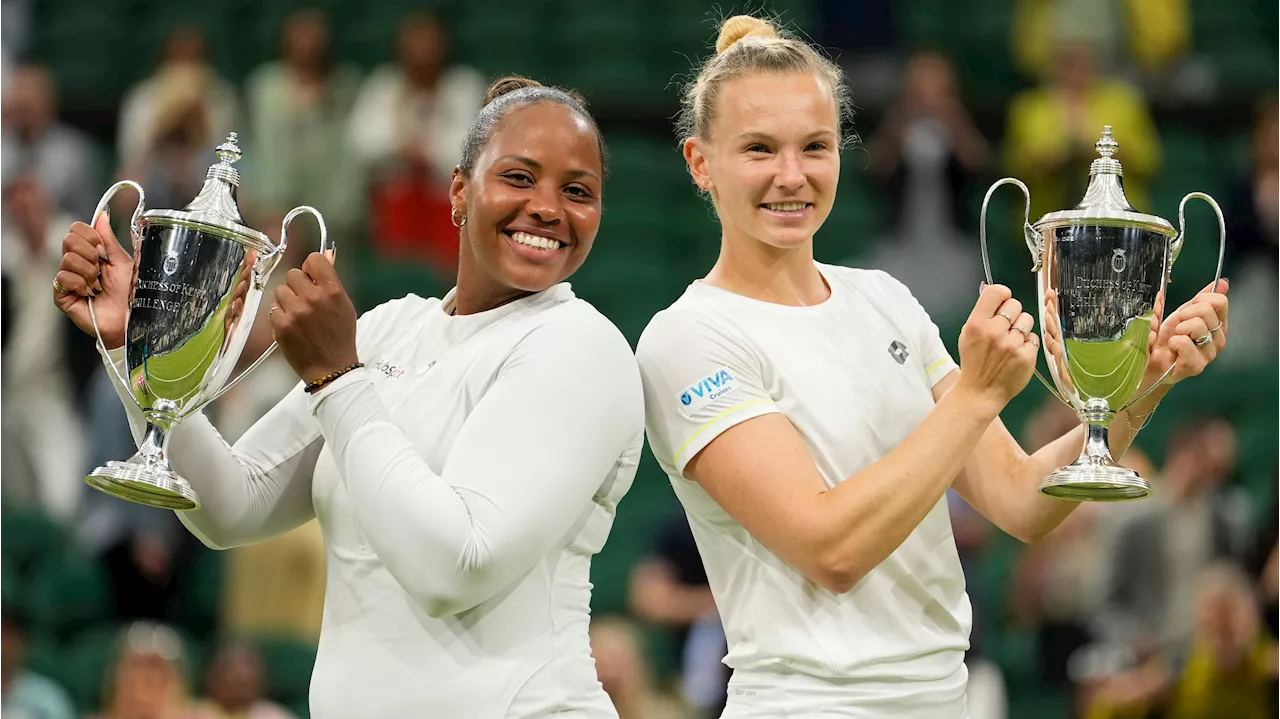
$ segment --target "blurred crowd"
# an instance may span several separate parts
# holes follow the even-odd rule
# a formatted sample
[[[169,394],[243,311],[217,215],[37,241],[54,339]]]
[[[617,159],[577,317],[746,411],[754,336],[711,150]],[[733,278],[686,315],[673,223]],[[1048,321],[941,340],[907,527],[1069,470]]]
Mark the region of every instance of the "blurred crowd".
[[[114,144],[107,147],[60,115],[58,87],[49,71],[24,53],[23,23],[10,23],[11,2],[5,2],[0,236],[3,276],[3,500],[6,517],[35,512],[65,530],[70,552],[103,576],[109,591],[94,620],[111,623],[109,662],[91,708],[58,681],[56,668],[33,660],[48,644],[48,608],[33,613],[40,566],[5,566],[1,691],[5,716],[60,719],[90,715],[105,719],[270,718],[305,714],[305,703],[276,704],[256,636],[316,642],[324,595],[324,546],[314,522],[272,541],[228,551],[211,613],[194,621],[186,608],[203,588],[193,567],[208,553],[171,514],[110,498],[86,488],[82,477],[108,460],[124,460],[135,450],[121,406],[92,345],[51,305],[50,286],[69,224],[89,219],[99,195],[113,179],[131,178],[145,187],[147,208],[180,208],[196,196],[216,145],[237,129],[243,147],[241,208],[249,224],[278,240],[283,216],[297,204],[322,208],[332,238],[388,259],[426,267],[448,288],[458,252],[445,189],[489,77],[452,58],[445,23],[428,11],[405,14],[396,34],[395,61],[362,74],[331,51],[342,22],[314,8],[290,13],[280,31],[279,56],[233,84],[210,62],[200,26],[175,26],[155,69],[120,98]],[[1158,462],[1133,449],[1125,461],[1158,487],[1157,497],[1134,506],[1084,505],[1050,538],[1020,550],[1011,578],[987,573],[997,531],[956,496],[952,520],[978,618],[968,662],[972,719],[1008,717],[1008,668],[989,658],[993,624],[1009,622],[1034,639],[1023,669],[1041,691],[1068,697],[1072,716],[1090,719],[1244,719],[1275,715],[1277,573],[1275,467],[1261,481],[1271,495],[1247,494],[1238,486],[1237,427],[1219,415],[1181,417]],[[920,50],[898,63],[873,124],[859,127],[865,146],[850,154],[889,204],[888,222],[855,261],[903,279],[941,326],[969,310],[982,276],[972,192],[1003,172],[1023,179],[1032,190],[1031,219],[1079,202],[1102,125],[1114,126],[1127,196],[1136,207],[1150,208],[1149,187],[1165,161],[1149,98],[1185,91],[1190,16],[1186,3],[1161,0],[1018,0],[1008,50],[1027,81],[1009,100],[1000,135],[982,127],[964,103],[963,78],[946,53]],[[596,616],[590,635],[600,677],[623,718],[716,717],[726,695],[725,640],[695,543],[682,514],[654,528],[648,549],[630,571],[625,611]],[[1229,225],[1225,276],[1232,277],[1232,363],[1276,362],[1278,103],[1259,96],[1247,159],[1231,168],[1222,201]],[[273,357],[206,411],[231,443],[297,382],[286,364]],[[866,35],[841,35],[842,22],[873,28],[877,2],[822,3],[828,44],[847,47]],[[1064,433],[1078,420],[1064,407],[1047,403],[1020,429],[1029,451]],[[867,42],[849,65],[852,88],[876,87],[875,43]],[[259,321],[241,360],[241,369],[270,345],[269,325]],[[316,240],[299,227],[285,266],[299,265]],[[118,233],[137,200],[124,191],[111,208]]]

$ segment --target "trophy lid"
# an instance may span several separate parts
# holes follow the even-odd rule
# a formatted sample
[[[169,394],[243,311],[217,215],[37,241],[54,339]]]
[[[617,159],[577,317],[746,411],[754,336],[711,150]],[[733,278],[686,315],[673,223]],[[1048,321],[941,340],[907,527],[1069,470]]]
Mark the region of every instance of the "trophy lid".
[[[1067,225],[1089,225],[1130,226],[1157,231],[1171,237],[1177,233],[1169,222],[1160,217],[1139,212],[1127,200],[1123,188],[1121,163],[1113,157],[1119,149],[1119,144],[1112,136],[1111,125],[1103,127],[1102,136],[1095,145],[1099,156],[1092,163],[1090,169],[1090,181],[1083,199],[1074,209],[1054,212],[1045,215],[1033,225],[1037,231]]]
[[[182,210],[151,210],[144,213],[142,219],[143,225],[156,224],[185,226],[223,236],[267,253],[274,252],[276,248],[266,235],[247,226],[238,208],[237,197],[239,174],[233,166],[243,155],[237,144],[237,132],[230,132],[226,141],[214,148],[219,161],[208,168],[205,181],[197,196]]]

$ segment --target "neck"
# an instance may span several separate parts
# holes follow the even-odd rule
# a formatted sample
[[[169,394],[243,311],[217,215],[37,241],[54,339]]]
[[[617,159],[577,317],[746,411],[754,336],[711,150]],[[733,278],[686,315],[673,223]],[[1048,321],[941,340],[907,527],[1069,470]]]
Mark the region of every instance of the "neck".
[[[464,240],[461,247],[452,315],[465,315],[478,313],[494,309],[508,303],[535,293],[500,284],[476,267],[470,254],[471,250]]]
[[[758,300],[792,306],[808,306],[823,303],[830,295],[830,290],[814,263],[811,240],[800,246],[788,249],[779,249],[755,240],[741,237],[733,238],[727,230],[723,236],[719,259],[705,279],[708,284]]]
[[[411,85],[418,89],[429,91],[434,89],[440,76],[439,68],[434,66],[428,67],[410,66],[406,69],[405,74]]]

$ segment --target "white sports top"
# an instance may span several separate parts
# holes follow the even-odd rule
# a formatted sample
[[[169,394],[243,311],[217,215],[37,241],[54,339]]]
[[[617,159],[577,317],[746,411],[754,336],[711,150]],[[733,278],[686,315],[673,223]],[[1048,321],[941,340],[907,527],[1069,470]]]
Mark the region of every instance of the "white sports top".
[[[896,550],[847,593],[837,596],[811,581],[770,552],[683,472],[688,461],[729,427],[767,413],[782,412],[797,428],[829,488],[889,454],[935,406],[930,388],[956,367],[931,320],[905,287],[884,272],[817,265],[832,290],[829,299],[817,306],[797,307],[759,301],[696,281],[677,302],[654,317],[640,340],[637,355],[644,380],[649,443],[687,512],[726,631],[729,649],[725,662],[735,670],[729,705],[765,702],[761,687],[787,686],[785,703],[795,709],[818,696],[817,707],[857,706],[860,717],[945,716],[961,716],[966,675],[963,664],[972,614],[944,497]]]
[[[202,414],[187,417],[171,432],[170,465],[198,491],[203,507],[178,516],[208,546],[225,548],[271,538],[317,516],[325,537],[328,578],[321,637],[310,689],[311,713],[318,719],[357,717],[566,717],[593,719],[617,716],[597,679],[588,641],[591,557],[600,551],[610,532],[617,504],[632,485],[643,441],[642,389],[636,364],[627,341],[609,321],[562,284],[487,312],[451,317],[452,292],[442,300],[410,296],[379,306],[358,320],[358,351],[367,368],[353,371],[311,397],[296,387],[231,449]],[[135,438],[142,434],[141,412],[125,397]]]

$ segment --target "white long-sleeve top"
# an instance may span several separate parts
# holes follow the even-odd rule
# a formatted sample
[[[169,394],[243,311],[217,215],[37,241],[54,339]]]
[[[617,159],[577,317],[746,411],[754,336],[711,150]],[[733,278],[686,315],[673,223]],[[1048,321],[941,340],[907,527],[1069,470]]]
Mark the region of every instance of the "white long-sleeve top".
[[[310,690],[311,715],[318,719],[356,717],[564,717],[589,718],[617,716],[596,677],[588,641],[590,561],[608,538],[617,504],[631,486],[643,442],[643,398],[638,369],[627,341],[608,320],[563,284],[487,312],[450,317],[452,293],[441,300],[408,296],[373,309],[359,320],[356,344],[365,368],[353,371],[311,397],[297,387],[230,448],[201,413],[186,418],[170,433],[169,462],[199,492],[202,508],[178,516],[208,546],[224,548],[262,540],[317,517],[325,535],[328,579],[321,638]],[[143,429],[141,415],[120,387],[137,438]]]

